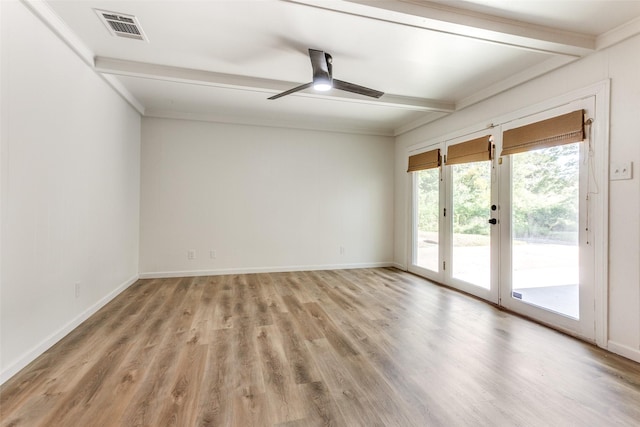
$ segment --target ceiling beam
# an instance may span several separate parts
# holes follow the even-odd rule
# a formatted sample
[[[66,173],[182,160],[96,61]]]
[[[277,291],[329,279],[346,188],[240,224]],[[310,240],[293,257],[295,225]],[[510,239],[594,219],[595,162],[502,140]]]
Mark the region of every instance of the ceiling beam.
[[[347,0],[343,1],[329,0],[283,0],[290,2],[382,21],[485,41],[540,52],[578,57],[584,56],[596,50],[596,40],[594,36],[565,31],[455,8],[427,1],[375,0]]]
[[[96,71],[106,74],[136,77],[180,83],[245,90],[265,93],[265,97],[287,90],[300,84],[300,82],[289,82],[220,73],[169,66],[101,57],[96,57],[94,61]],[[299,96],[329,99],[334,101],[366,104],[397,108],[415,111],[426,111],[453,112],[456,105],[452,102],[387,94],[378,99],[361,96],[347,92],[335,91],[330,95],[322,95],[311,92],[299,92],[289,96]]]

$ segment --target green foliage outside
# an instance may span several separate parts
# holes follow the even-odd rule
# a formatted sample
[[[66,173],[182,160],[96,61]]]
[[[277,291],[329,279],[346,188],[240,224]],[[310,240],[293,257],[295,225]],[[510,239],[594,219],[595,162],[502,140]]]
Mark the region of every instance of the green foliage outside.
[[[425,232],[438,232],[439,208],[439,169],[430,169],[417,172],[418,188],[418,230]]]
[[[488,223],[491,203],[490,197],[491,175],[491,165],[489,161],[484,161],[457,165],[453,165],[453,177],[452,181],[453,187],[453,234],[467,234],[488,235],[490,230]]]
[[[575,143],[512,155],[512,190],[513,210],[512,225],[514,238],[554,240],[566,241],[575,243],[578,227],[579,192],[578,184],[579,162],[579,144]]]
[[[575,143],[512,155],[512,198],[513,208],[512,227],[514,237],[518,239],[534,239],[562,241],[575,243],[578,226],[578,198],[579,144]],[[487,222],[490,215],[490,206],[491,164],[487,162],[476,162],[453,166],[453,234],[488,235],[490,229]],[[418,226],[420,231],[437,233],[439,216],[439,169],[431,169],[418,172]]]

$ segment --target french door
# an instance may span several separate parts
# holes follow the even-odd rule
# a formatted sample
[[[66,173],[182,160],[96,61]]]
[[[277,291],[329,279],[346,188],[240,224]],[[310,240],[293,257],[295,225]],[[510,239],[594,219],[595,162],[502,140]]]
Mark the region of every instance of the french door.
[[[410,271],[494,303],[589,340],[594,340],[594,252],[589,233],[589,206],[588,202],[590,157],[593,148],[587,125],[584,139],[570,143],[554,137],[532,148],[528,145],[514,153],[503,149],[503,135],[534,123],[547,123],[548,119],[576,111],[575,116],[594,117],[594,98],[592,97],[506,123],[491,129],[440,142],[423,148],[422,152],[438,150],[442,160],[438,166],[412,172],[413,210]]]
[[[443,212],[444,224],[443,229],[446,245],[444,249],[444,282],[454,287],[492,302],[498,304],[499,292],[498,282],[499,232],[497,213],[498,179],[498,171],[494,157],[496,143],[500,137],[499,133],[490,130],[467,135],[446,142],[446,158],[444,174],[445,207]]]
[[[583,140],[567,143],[563,141],[533,150],[502,156],[501,175],[501,194],[502,210],[501,233],[500,302],[504,307],[589,340],[595,340],[594,247],[589,200],[590,193],[598,191],[592,175],[594,142],[591,135],[591,127],[586,125]],[[595,119],[595,99],[592,97],[507,123],[502,126],[502,132],[543,124],[575,113],[582,123],[586,118]]]
[[[440,162],[440,166],[412,172],[413,204],[412,261],[408,270],[418,274],[496,303],[499,297],[498,278],[499,272],[498,268],[499,229],[491,222],[497,223],[498,172],[493,156],[496,141],[501,135],[490,130],[471,134],[427,147],[421,151],[425,154],[438,151],[446,162]]]

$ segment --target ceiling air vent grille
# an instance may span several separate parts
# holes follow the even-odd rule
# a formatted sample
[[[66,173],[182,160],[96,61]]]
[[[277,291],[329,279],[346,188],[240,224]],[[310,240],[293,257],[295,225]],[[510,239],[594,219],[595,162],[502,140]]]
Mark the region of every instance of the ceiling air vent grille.
[[[147,39],[141,27],[139,22],[135,16],[101,10],[96,9],[96,12],[111,34],[114,36],[147,41]]]

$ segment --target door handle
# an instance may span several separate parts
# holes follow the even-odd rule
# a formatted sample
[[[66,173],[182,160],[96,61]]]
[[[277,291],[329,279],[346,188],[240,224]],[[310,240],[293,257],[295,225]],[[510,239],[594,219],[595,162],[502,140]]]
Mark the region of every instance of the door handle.
[[[487,221],[491,224],[495,224],[493,225],[497,224],[497,220],[496,218],[492,218]]]

